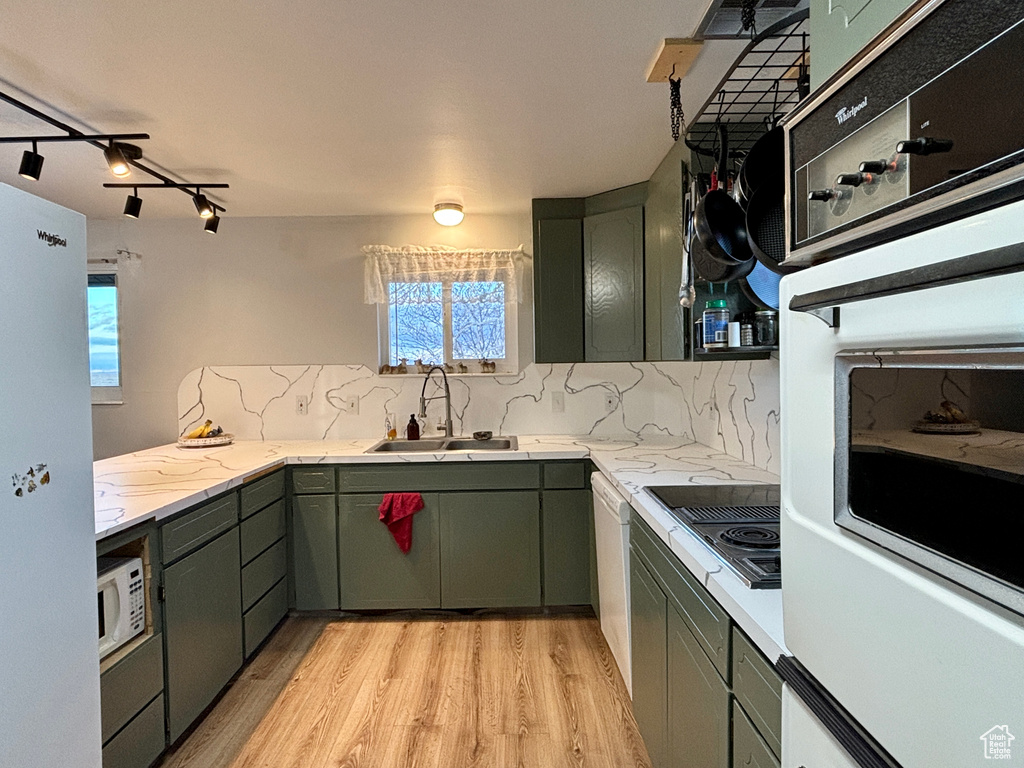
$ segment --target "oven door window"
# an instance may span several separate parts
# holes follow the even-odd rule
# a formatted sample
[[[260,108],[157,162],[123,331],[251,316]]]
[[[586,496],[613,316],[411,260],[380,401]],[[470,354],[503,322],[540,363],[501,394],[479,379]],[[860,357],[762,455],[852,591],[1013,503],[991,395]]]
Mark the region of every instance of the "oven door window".
[[[1000,349],[964,352],[936,351],[848,354],[837,357],[837,440],[836,523],[865,537],[1019,613],[1024,613],[1024,352]]]

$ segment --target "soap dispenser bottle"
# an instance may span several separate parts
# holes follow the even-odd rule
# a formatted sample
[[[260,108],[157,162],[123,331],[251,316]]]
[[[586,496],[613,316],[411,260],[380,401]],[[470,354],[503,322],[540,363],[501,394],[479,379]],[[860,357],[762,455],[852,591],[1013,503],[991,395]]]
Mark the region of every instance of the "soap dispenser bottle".
[[[420,436],[420,426],[416,419],[415,414],[410,414],[410,420],[407,426],[406,435],[408,440],[419,440]]]

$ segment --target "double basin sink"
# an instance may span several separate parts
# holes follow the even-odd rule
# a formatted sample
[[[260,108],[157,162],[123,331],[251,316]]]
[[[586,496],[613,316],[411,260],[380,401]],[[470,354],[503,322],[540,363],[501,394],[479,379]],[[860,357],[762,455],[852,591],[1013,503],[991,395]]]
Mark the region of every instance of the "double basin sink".
[[[518,449],[518,439],[514,436],[501,436],[480,440],[469,437],[429,438],[414,440],[383,440],[370,448],[364,453],[421,452],[480,451],[514,451]]]

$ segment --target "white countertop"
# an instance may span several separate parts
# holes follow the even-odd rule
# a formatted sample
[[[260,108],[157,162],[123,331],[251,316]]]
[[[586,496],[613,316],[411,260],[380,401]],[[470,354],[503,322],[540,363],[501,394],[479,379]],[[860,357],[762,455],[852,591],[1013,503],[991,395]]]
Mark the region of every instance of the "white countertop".
[[[778,477],[699,443],[671,437],[635,438],[604,438],[546,435],[520,436],[518,452],[472,451],[433,453],[363,453],[377,440],[293,441],[243,441],[217,448],[183,449],[171,444],[94,463],[94,476],[97,541],[148,520],[160,520],[246,482],[252,476],[277,465],[331,463],[387,463],[591,459],[686,566],[733,617],[737,624],[773,662],[786,651],[783,639],[781,590],[752,590],[724,567],[697,538],[684,529],[642,489],[649,485],[690,485],[742,483],[778,483]]]

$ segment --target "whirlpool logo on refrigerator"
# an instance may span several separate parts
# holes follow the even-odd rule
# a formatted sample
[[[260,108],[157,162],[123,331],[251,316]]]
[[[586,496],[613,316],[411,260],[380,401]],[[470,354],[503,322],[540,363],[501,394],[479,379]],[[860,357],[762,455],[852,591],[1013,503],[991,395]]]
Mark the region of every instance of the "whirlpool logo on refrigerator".
[[[45,241],[49,247],[67,247],[67,240],[57,235],[46,232],[42,230],[37,230],[37,235],[39,239]]]

